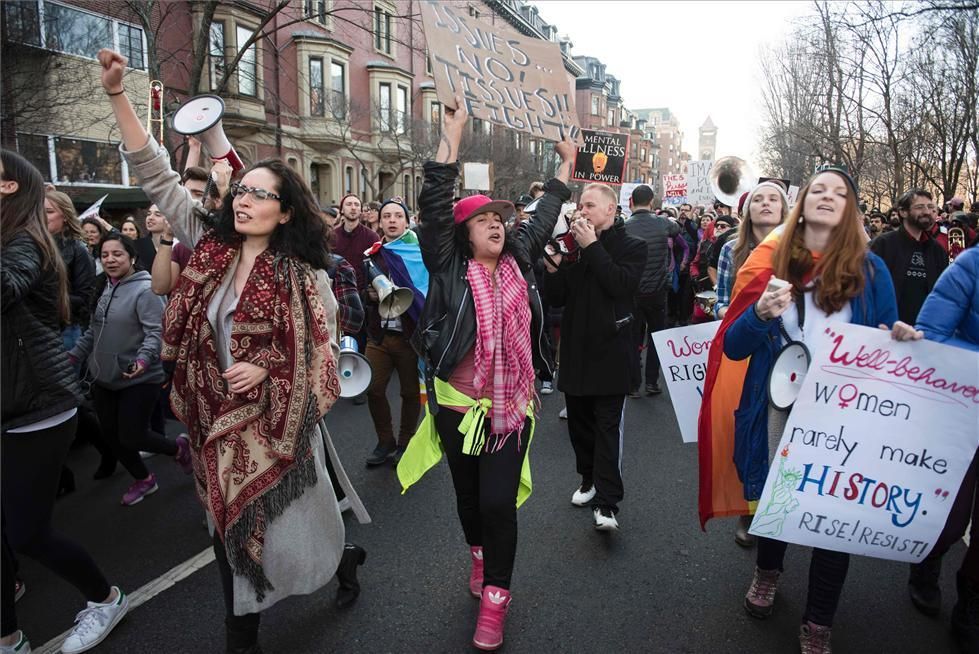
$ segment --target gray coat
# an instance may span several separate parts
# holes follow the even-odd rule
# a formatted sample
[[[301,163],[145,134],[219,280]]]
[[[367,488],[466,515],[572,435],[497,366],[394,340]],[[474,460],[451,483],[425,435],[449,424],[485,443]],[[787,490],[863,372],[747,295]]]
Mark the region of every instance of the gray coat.
[[[108,282],[92,314],[90,325],[70,353],[78,361],[87,361],[88,369],[97,384],[105,388],[116,390],[139,384],[155,383],[162,384],[165,378],[161,360],[163,299],[152,292],[150,272],[138,271],[114,284]],[[124,378],[123,373],[139,358],[149,366],[143,374],[131,379]]]

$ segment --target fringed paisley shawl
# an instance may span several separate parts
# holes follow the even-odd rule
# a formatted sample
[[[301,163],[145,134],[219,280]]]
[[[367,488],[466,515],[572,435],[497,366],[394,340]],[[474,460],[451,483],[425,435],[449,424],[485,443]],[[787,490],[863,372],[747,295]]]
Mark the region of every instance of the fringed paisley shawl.
[[[317,481],[311,444],[319,420],[330,408],[340,393],[323,304],[317,291],[312,270],[307,264],[267,250],[258,257],[239,298],[230,334],[230,352],[235,362],[244,361],[266,368],[270,374],[264,382],[244,395],[231,393],[221,373],[215,336],[206,311],[236,258],[240,246],[221,243],[210,232],[202,237],[166,308],[163,359],[176,362],[170,400],[175,416],[188,427],[194,455],[194,472],[198,494],[225,545],[232,570],[251,581],[260,602],[272,587],[262,568],[262,550],[267,526]]]

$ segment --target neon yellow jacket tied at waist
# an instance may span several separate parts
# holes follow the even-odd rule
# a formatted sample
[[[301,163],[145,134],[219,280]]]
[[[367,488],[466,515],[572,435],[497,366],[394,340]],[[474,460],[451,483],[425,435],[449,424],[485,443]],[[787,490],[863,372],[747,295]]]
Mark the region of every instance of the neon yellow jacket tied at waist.
[[[403,489],[402,495],[442,459],[443,447],[436,428],[434,417],[426,406],[424,418],[411,440],[397,467],[397,474]],[[440,405],[456,407],[469,407],[459,427],[459,432],[464,434],[463,453],[473,452],[473,444],[481,435],[487,414],[492,405],[491,400],[484,398],[476,400],[458,391],[448,383],[435,377],[435,389]],[[532,402],[527,406],[527,416],[531,422],[530,434],[524,447],[528,450],[524,456],[517,495],[516,506],[520,507],[532,493],[532,483],[529,458],[529,449],[535,428],[535,420]]]

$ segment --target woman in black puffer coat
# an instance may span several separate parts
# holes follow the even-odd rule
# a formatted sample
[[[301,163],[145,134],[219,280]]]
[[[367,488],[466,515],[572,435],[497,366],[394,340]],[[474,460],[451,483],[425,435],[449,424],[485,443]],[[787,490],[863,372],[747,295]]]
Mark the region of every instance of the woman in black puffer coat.
[[[53,532],[51,518],[59,476],[75,432],[78,409],[82,399],[77,377],[63,346],[61,332],[71,316],[65,268],[53,239],[45,229],[43,181],[39,172],[19,155],[2,149],[2,180],[0,184],[0,244],[3,254],[0,264],[0,330],[2,337],[0,427],[0,497],[4,538],[14,551],[32,557],[75,586],[88,602],[61,649],[69,653],[83,651],[105,636],[127,611],[128,599],[117,587],[111,587],[89,554],[77,544]],[[29,652],[24,634],[19,630],[14,606],[15,586],[14,561],[8,548],[3,547],[0,586],[0,645]]]

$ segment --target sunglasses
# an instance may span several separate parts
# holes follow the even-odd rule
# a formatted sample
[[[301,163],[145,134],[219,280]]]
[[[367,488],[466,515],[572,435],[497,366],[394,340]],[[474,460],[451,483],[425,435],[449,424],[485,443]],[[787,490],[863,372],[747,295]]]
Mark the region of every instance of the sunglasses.
[[[261,188],[248,187],[237,183],[232,183],[230,186],[230,192],[233,197],[240,197],[250,193],[255,199],[260,200],[272,199],[281,200],[281,196]]]

